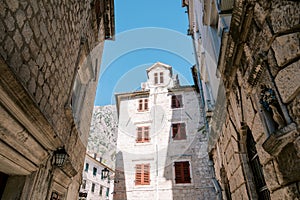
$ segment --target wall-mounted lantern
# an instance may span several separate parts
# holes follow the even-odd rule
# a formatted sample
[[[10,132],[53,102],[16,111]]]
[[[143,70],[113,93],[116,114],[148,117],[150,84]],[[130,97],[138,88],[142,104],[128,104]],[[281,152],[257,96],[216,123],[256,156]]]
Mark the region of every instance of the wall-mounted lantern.
[[[102,175],[101,173],[103,179],[107,178],[109,174],[109,170],[106,168],[105,167],[102,171]]]
[[[59,167],[63,166],[64,163],[68,156],[67,153],[64,148],[61,148],[57,149],[54,153],[54,164]]]

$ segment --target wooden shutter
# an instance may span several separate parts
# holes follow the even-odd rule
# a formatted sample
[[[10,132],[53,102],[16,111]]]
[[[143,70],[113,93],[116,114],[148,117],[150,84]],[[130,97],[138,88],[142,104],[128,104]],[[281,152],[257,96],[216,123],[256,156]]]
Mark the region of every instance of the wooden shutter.
[[[137,130],[137,137],[136,142],[142,142],[143,140],[143,127],[138,127]]]
[[[163,77],[164,78],[163,76],[163,72],[160,72],[160,83],[163,83],[164,81]]]
[[[157,84],[158,84],[158,73],[154,73],[154,83]]]
[[[175,162],[174,167],[175,165],[175,182],[178,183],[191,183],[190,171],[189,162],[187,161],[183,161],[185,162]]]
[[[150,164],[144,164],[144,171],[143,184],[145,185],[149,185],[150,183]]]
[[[144,137],[144,141],[147,142],[150,140],[149,135],[149,127],[143,127],[144,129],[144,135],[143,133]]]
[[[141,185],[142,181],[142,164],[137,164],[136,167],[135,183],[137,185]]]
[[[148,110],[148,99],[144,99],[144,110]]]
[[[177,96],[173,95],[171,101],[171,106],[172,108],[176,108],[176,97]]]
[[[176,95],[176,108],[181,108],[182,106],[182,95]]]
[[[181,163],[179,162],[175,162],[175,182],[177,183],[181,183],[183,178],[182,176],[181,169]]]
[[[184,180],[183,178],[184,183],[191,183],[190,172],[189,166],[189,162],[187,160],[186,162],[182,162],[183,164],[183,168]]]
[[[150,183],[150,164],[137,164],[136,167],[135,184],[138,185],[149,185]]]
[[[179,128],[178,125],[180,124],[172,124],[172,138],[177,139],[178,135]]]
[[[138,110],[141,111],[143,110],[143,100],[141,98],[139,101]]]

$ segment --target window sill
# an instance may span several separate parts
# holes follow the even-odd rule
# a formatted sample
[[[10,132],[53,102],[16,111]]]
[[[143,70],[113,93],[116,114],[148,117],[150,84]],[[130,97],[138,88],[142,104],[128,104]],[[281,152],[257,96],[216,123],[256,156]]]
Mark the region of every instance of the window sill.
[[[147,110],[137,110],[136,114],[137,113],[141,113],[141,114],[145,113],[149,113],[149,109]]]
[[[174,108],[171,107],[172,110],[177,110],[184,109],[184,107]]]
[[[189,187],[195,185],[192,183],[174,183],[174,187],[185,187],[183,186]]]
[[[151,142],[146,142],[144,143],[135,143],[134,146],[149,146],[154,144]]]
[[[295,141],[297,137],[299,137],[300,134],[298,133],[296,124],[294,123],[292,123],[288,125],[281,129],[276,131],[270,135],[262,145],[265,150],[266,151],[271,155],[276,156],[280,153],[285,146],[290,143]]]
[[[147,189],[148,190],[153,188],[153,185],[152,187],[151,183],[148,185],[134,185],[134,188],[138,190],[142,190]]]
[[[184,139],[180,139],[179,141],[179,139],[175,139],[171,138],[171,141],[175,143],[184,142],[188,141],[188,138]]]

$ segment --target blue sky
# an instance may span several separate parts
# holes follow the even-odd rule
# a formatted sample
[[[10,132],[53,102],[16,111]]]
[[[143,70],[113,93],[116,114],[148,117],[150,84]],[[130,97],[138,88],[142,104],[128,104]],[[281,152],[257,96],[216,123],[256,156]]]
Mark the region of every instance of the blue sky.
[[[186,8],[181,8],[181,0],[115,0],[115,20],[116,32],[115,41],[106,41],[105,43],[100,72],[99,81],[96,94],[95,105],[101,105],[115,104],[114,93],[135,91],[140,87],[140,83],[146,81],[146,69],[157,61],[165,63],[172,66],[174,73],[179,74],[180,80],[182,85],[189,84],[193,84],[190,68],[195,64],[191,37],[187,36],[188,22],[188,18],[185,12]]]

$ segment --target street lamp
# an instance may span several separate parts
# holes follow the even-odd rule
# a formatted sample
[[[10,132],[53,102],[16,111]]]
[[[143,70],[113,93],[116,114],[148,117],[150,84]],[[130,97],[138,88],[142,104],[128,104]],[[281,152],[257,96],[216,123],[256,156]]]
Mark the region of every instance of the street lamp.
[[[102,175],[101,173],[103,179],[107,178],[109,174],[109,170],[106,168],[105,167],[102,171]]]
[[[54,153],[54,164],[59,167],[63,166],[64,163],[68,155],[67,154],[67,153],[64,148],[61,148],[57,149]]]

